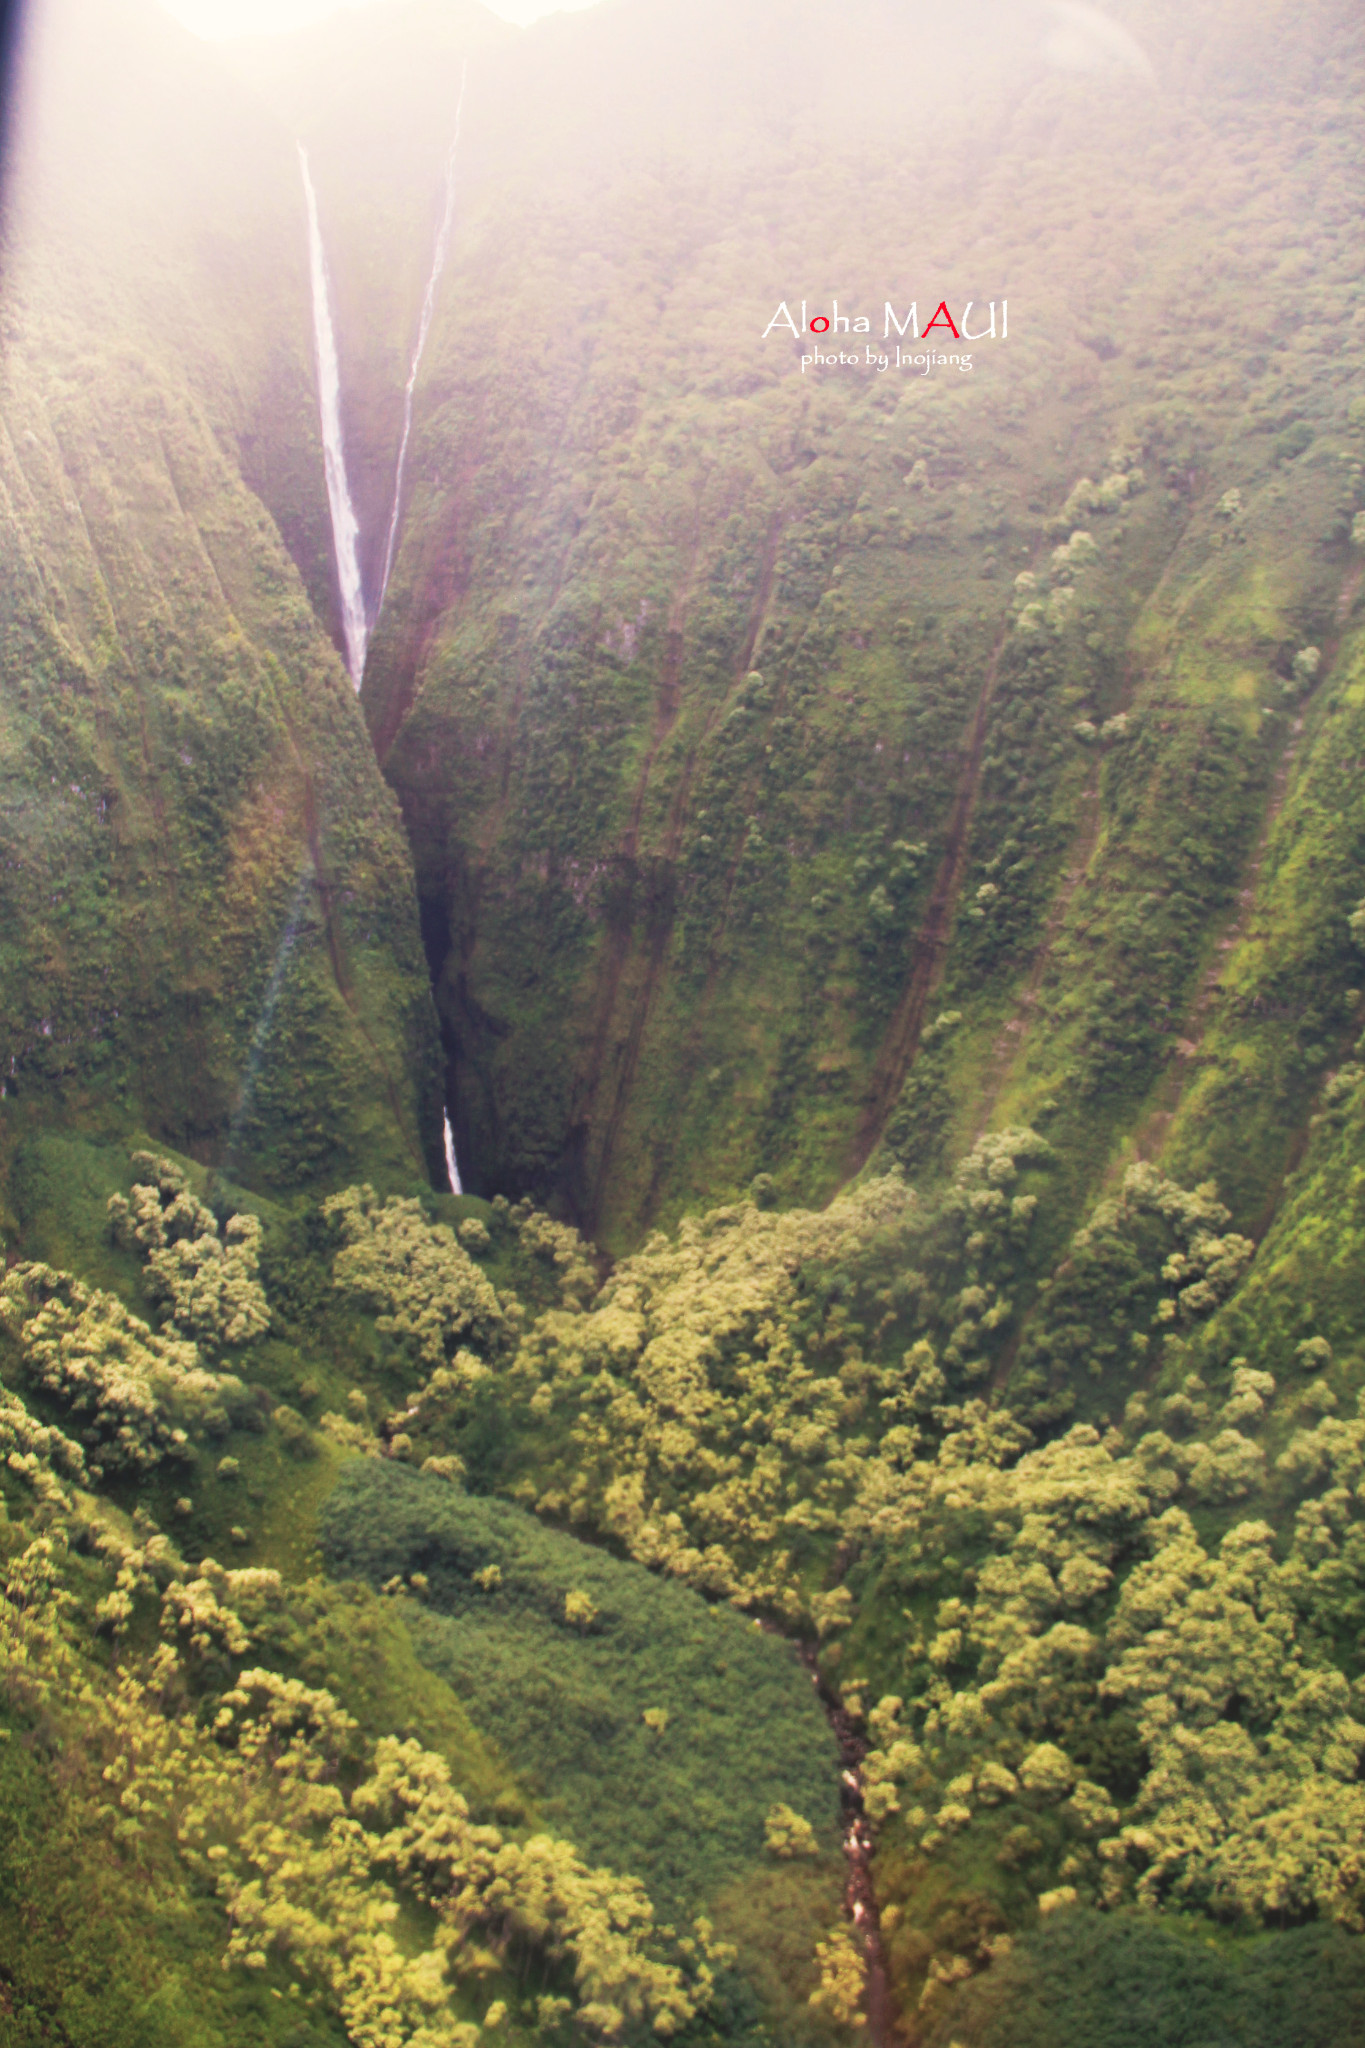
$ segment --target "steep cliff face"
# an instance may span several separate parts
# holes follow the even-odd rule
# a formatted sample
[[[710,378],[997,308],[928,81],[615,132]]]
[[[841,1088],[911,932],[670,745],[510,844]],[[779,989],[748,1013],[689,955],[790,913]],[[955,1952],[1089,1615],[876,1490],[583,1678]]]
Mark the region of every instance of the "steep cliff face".
[[[337,602],[317,428],[296,134],[312,152],[338,316],[345,426],[372,613],[393,502],[404,395],[460,91],[457,228],[417,397],[394,579],[377,622],[361,705],[410,842],[460,1155],[473,1186],[546,1199],[614,1245],[767,1172],[789,1198],[824,1197],[883,1147],[922,1179],[995,1119],[1048,1127],[1079,1213],[1119,1141],[1220,1177],[1249,1225],[1272,1197],[1350,1014],[1352,849],[1280,877],[1312,776],[1350,776],[1323,686],[1350,673],[1360,490],[1347,105],[1359,51],[1337,8],[1182,19],[1154,0],[1107,38],[1043,10],[970,9],[952,30],[871,7],[850,18],[615,9],[514,42],[479,12],[402,7],[237,58],[238,79],[144,11],[111,12],[66,68],[60,111],[33,59],[23,188],[11,198],[7,478],[17,704],[9,744],[28,763],[16,877],[11,1084],[107,1094],[205,1154],[254,1146],[277,1181],[356,1163],[382,1127],[391,1158],[435,1171],[436,1076],[397,824],[330,652]],[[43,899],[50,848],[79,839],[104,907]],[[865,330],[764,335],[779,302]],[[1208,1106],[1252,1093],[1261,1139]],[[1233,998],[1209,981],[1216,952],[1250,980]]]
[[[311,30],[225,45],[220,61],[282,136],[300,140],[308,150],[332,279],[350,484],[361,526],[361,570],[370,606],[378,605],[404,412],[404,392],[444,199],[442,171],[455,134],[466,62],[486,68],[517,40],[514,31],[473,0],[391,0],[383,7],[333,17]],[[291,165],[277,200],[293,198],[299,178]],[[460,169],[471,167],[467,138]]]
[[[1340,2048],[1360,2035],[1365,1726],[1365,1018],[1365,308],[1358,224],[1365,39],[1345,0],[1136,0],[1107,16],[1069,5],[622,4],[511,39],[476,8],[396,4],[225,64],[131,0],[53,0],[28,60],[0,297],[0,1628],[0,2002],[71,2043],[372,2039],[821,2044],[882,2035],[940,2048],[1202,2037]],[[359,702],[342,667],[297,138],[308,144],[337,316],[344,427],[372,639]],[[406,393],[460,93],[457,224],[415,401],[394,579],[378,604]],[[854,1883],[839,1921],[834,1759],[784,1630],[837,1707]],[[443,1093],[472,1195],[440,1195]]]
[[[292,147],[215,77],[206,58],[151,14],[50,10],[31,39],[14,147],[22,175],[10,193],[0,454],[5,676],[3,1069],[10,1143],[54,1117],[115,1129],[135,1126],[273,1190],[367,1174],[421,1181],[440,1158],[430,1007],[398,808],[378,775],[352,692],[320,621],[330,609],[329,547],[310,358],[306,258]]]
[[[1356,163],[1343,118],[1360,53],[1339,9],[1182,12],[1153,3],[1097,45],[1046,12],[975,10],[948,36],[921,14],[783,17],[624,10],[590,21],[551,101],[529,55],[522,75],[473,59],[467,197],[419,408],[401,551],[362,698],[411,837],[461,1146],[474,1185],[556,1201],[614,1245],[765,1170],[788,1196],[826,1194],[885,1141],[920,1174],[992,1116],[1054,1118],[1081,1190],[1210,1022],[1209,949],[1239,940],[1233,901],[1269,872],[1257,852],[1298,771],[1302,707],[1348,649],[1356,589],[1349,533],[1357,498],[1355,255],[1342,233]],[[1234,1168],[1231,1132],[1199,1140],[1255,1211],[1306,1108],[1304,1076],[1280,1071],[1258,1098],[1284,1143]],[[973,368],[897,369],[885,301],[927,325],[940,300],[977,335]],[[892,346],[887,370],[866,365],[867,335],[761,335],[780,299],[829,317],[835,299]],[[1337,925],[1328,1039],[1350,966]],[[820,343],[854,349],[860,366],[800,364]],[[887,75],[909,95],[889,119]]]

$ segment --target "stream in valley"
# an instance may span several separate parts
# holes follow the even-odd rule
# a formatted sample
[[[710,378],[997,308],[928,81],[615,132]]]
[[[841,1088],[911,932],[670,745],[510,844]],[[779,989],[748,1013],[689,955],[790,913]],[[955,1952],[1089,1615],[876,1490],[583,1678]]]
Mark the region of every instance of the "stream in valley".
[[[846,1912],[865,1958],[867,2035],[870,2048],[903,2048],[904,2037],[898,2026],[890,1988],[872,1872],[873,1837],[864,1806],[862,1767],[869,1745],[838,1698],[821,1680],[813,1650],[803,1645],[800,1653],[839,1746],[841,1772],[841,1838],[846,1867],[844,1896]]]

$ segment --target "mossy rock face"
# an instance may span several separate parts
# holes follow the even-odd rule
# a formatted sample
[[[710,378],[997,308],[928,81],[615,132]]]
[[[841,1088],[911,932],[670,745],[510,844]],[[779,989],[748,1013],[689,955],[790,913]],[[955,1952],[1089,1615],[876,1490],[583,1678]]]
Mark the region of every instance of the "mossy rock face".
[[[788,90],[754,52],[819,50],[820,21],[707,14],[708,47],[727,53],[723,105],[695,74],[696,22],[661,8],[647,30],[589,21],[559,53],[573,90],[556,92],[515,37],[413,9],[400,36],[372,23],[234,61],[237,76],[144,20],[125,49],[107,25],[28,117],[14,202],[13,331],[4,394],[6,760],[13,802],[2,1053],[8,1095],[46,1115],[129,1122],[280,1193],[360,1175],[441,1181],[440,1096],[471,1188],[550,1202],[615,1250],[766,1173],[783,1201],[821,1199],[882,1143],[931,1178],[986,1118],[1032,1123],[1050,1103],[1067,1168],[1054,1249],[1079,1218],[1111,1149],[1190,1044],[1216,1050],[1220,1076],[1201,1075],[1200,1101],[1254,1094],[1273,1145],[1178,1143],[1248,1223],[1271,1191],[1340,1031],[1350,956],[1328,939],[1354,845],[1341,833],[1337,874],[1276,854],[1273,922],[1300,933],[1252,989],[1245,974],[1227,1032],[1191,1017],[1271,818],[1294,805],[1295,718],[1317,708],[1346,670],[1360,422],[1350,416],[1352,345],[1268,354],[1240,306],[1287,331],[1351,284],[1348,260],[1326,244],[1312,294],[1293,275],[1303,210],[1338,145],[1337,117],[1307,100],[1278,109],[1273,204],[1246,250],[1186,206],[1213,183],[1238,207],[1284,52],[1270,17],[1235,44],[1218,10],[1195,11],[1180,61],[1210,110],[1198,171],[1162,94],[1106,65],[1070,81],[1022,19],[970,60],[944,45],[956,85],[934,95],[911,64],[934,145],[914,191],[859,204],[841,121],[856,83],[859,148],[875,155],[906,121],[884,88],[898,27],[841,24],[839,77],[802,118],[830,190],[814,213],[784,149]],[[372,612],[433,215],[465,59],[460,206],[415,410],[394,574],[379,614],[361,701],[397,810],[376,777],[325,629],[336,627],[295,135],[307,139],[332,273],[362,566]],[[1014,252],[1013,325],[946,279],[951,314],[982,335],[969,374],[879,368],[887,279],[930,208],[965,280]],[[764,219],[806,219],[800,267],[846,277],[861,368],[805,369],[754,280],[775,273]],[[1056,123],[1062,183],[1048,157],[1008,153],[1009,171],[982,204],[958,169],[1018,94],[1020,122]],[[1352,749],[1330,732],[1313,815],[1350,810]],[[406,826],[439,1019],[438,1046],[400,826]],[[1331,19],[1314,15],[1303,46],[1339,62]],[[1184,268],[1196,252],[1219,282],[1187,305]],[[1161,47],[1159,10],[1133,15],[1139,46]],[[604,268],[597,252],[630,239],[637,267]],[[669,180],[651,185],[661,132],[672,136]],[[1144,338],[1155,306],[1172,310],[1159,350]],[[92,186],[85,151],[99,143],[110,174]]]
[[[124,49],[110,23],[94,22],[72,56],[55,9],[33,52],[34,87],[18,129],[8,225],[0,480],[0,783],[5,791],[0,858],[0,1067],[9,1129],[66,1121],[111,1131],[139,1130],[278,1193],[372,1174],[391,1183],[425,1179],[440,1157],[431,1007],[400,818],[375,766],[350,686],[329,643],[326,506],[309,353],[306,255],[294,232],[291,154],[244,98],[187,46],[141,22]],[[149,94],[139,60],[157,56],[185,91],[182,103]],[[239,270],[202,244],[203,220],[215,220]],[[128,149],[126,126],[146,118],[141,148]],[[243,262],[251,279],[251,319],[242,320]],[[94,183],[80,174],[94,149],[104,168]],[[185,150],[177,180],[157,167]]]
[[[52,487],[50,504],[10,476],[9,559],[46,564],[14,592],[3,655],[7,684],[2,746],[10,800],[3,986],[6,1114],[137,1128],[280,1192],[373,1171],[387,1180],[424,1178],[432,1115],[430,1013],[405,849],[394,807],[376,774],[344,675],[315,623],[280,544],[169,376],[149,419],[148,374],[106,374],[97,400],[58,399],[41,323],[28,332],[33,358],[9,358],[5,408],[10,446],[39,442],[28,463]],[[118,470],[104,476],[85,545],[57,530],[66,510],[56,482],[64,464],[90,462],[113,416],[135,473],[142,544],[162,572],[125,590],[99,553],[100,516],[113,528],[132,517]],[[61,595],[83,576],[103,594],[104,615],[80,624]],[[180,594],[188,585],[203,608],[193,617]],[[62,444],[51,423],[61,403]]]
[[[1032,16],[998,20],[990,52],[939,52],[954,86],[929,99],[924,63],[907,63],[894,122],[885,85],[921,18],[840,20],[830,67],[818,11],[796,22],[759,3],[737,25],[663,6],[639,30],[595,19],[558,51],[560,92],[508,50],[471,58],[456,235],[420,382],[399,548],[361,699],[412,845],[461,1160],[472,1188],[547,1201],[615,1250],[768,1172],[784,1200],[822,1199],[884,1139],[921,1175],[995,1109],[1017,1123],[1054,1101],[1074,1159],[1069,1222],[1173,1056],[1280,789],[1294,718],[1328,676],[1359,491],[1352,352],[1266,351],[1264,331],[1330,319],[1354,272],[1327,236],[1311,295],[1293,275],[1304,207],[1342,140],[1335,113],[1279,104],[1283,26],[1268,14],[1240,39],[1211,7],[1184,24],[1180,73],[1205,109],[1197,172],[1170,96],[1090,52],[1068,78]],[[445,139],[427,89],[411,105],[382,96],[317,126],[316,154],[355,397],[356,460],[367,491],[395,453],[403,368],[391,322],[423,276],[411,224],[420,128],[434,184]],[[931,216],[952,264],[933,291],[973,332],[973,370],[898,371],[884,305]],[[818,370],[774,309],[830,313],[796,277],[838,276],[861,366]],[[1274,188],[1245,247],[1201,196],[1218,188],[1235,219],[1274,104]],[[780,134],[793,102],[763,57],[769,39],[822,84],[800,103],[801,159]],[[950,1055],[896,1108],[940,1008],[964,1020]],[[923,142],[914,184],[882,176],[910,121]],[[460,81],[448,40],[413,21],[432,75]],[[1124,18],[1142,49],[1166,48],[1165,18],[1154,4]],[[309,57],[276,101],[315,113]],[[1235,1197],[1254,1209],[1271,1174],[1242,1159]],[[1264,1113],[1291,1126],[1303,1107],[1280,1075]],[[723,105],[694,69],[701,34],[726,81]],[[1321,13],[1304,44],[1337,62],[1336,27]],[[1219,283],[1192,305],[1184,281],[1197,260]],[[355,191],[387,137],[392,169]],[[400,258],[382,283],[380,218]],[[769,223],[802,220],[799,254]],[[961,165],[990,162],[989,198]]]

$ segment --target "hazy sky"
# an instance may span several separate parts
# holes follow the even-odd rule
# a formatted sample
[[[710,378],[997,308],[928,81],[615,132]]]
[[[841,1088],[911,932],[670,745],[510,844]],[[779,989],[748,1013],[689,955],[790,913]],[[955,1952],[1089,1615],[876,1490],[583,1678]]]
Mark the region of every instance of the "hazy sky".
[[[198,34],[215,38],[289,30],[334,13],[382,3],[382,0],[160,0],[165,9]],[[549,13],[596,4],[594,0],[482,0],[485,5],[505,19],[525,25]]]

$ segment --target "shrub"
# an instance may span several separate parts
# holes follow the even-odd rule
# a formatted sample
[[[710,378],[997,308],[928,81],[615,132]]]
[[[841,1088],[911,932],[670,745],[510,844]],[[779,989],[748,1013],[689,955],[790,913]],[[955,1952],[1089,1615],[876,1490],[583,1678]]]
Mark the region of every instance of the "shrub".
[[[109,1199],[108,1211],[115,1238],[141,1252],[146,1266],[145,1286],[150,1299],[160,1304],[171,1334],[191,1337],[210,1347],[248,1343],[269,1329],[270,1311],[258,1277],[262,1236],[260,1221],[247,1213],[230,1217],[221,1238],[215,1214],[193,1196],[183,1172],[171,1162],[146,1153],[133,1154],[133,1166],[152,1176],[133,1186],[129,1199],[117,1194]]]
[[[110,1294],[87,1288],[72,1276],[38,1263],[13,1268],[0,1289],[0,1316],[17,1337],[26,1370],[33,1382],[78,1420],[94,1474],[119,1468],[146,1469],[168,1456],[185,1455],[192,1434],[226,1432],[235,1414],[251,1406],[245,1389],[237,1378],[203,1369],[195,1344],[154,1333]]]
[[[444,1365],[464,1337],[488,1344],[501,1337],[504,1314],[492,1286],[446,1225],[429,1223],[417,1198],[391,1197],[382,1204],[370,1186],[348,1189],[325,1203],[324,1212],[344,1241],[332,1264],[335,1287],[375,1313],[378,1329],[393,1337],[431,1371]]]
[[[815,1832],[808,1820],[784,1803],[779,1802],[770,1808],[765,1818],[765,1846],[770,1854],[780,1859],[818,1856],[819,1847]]]

